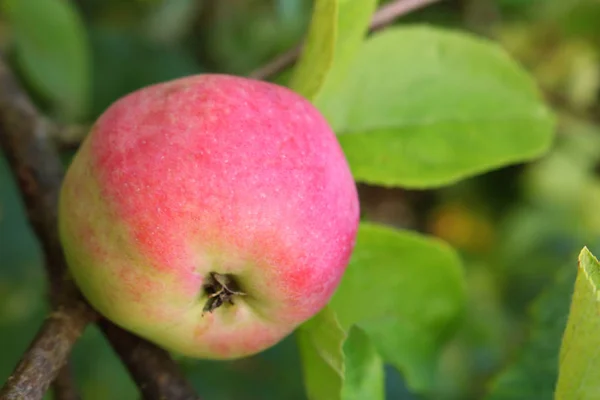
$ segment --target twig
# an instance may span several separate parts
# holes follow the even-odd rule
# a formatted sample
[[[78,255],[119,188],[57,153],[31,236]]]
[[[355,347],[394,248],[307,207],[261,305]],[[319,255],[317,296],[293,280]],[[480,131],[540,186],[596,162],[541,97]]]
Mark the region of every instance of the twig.
[[[382,29],[392,23],[398,18],[411,12],[440,1],[441,0],[396,0],[381,7],[375,12],[369,27],[369,31],[372,32]],[[298,44],[284,53],[278,56],[263,66],[250,73],[249,77],[256,79],[265,80],[270,78],[294,64],[301,54],[302,48],[302,44]]]
[[[165,363],[165,360],[170,360],[169,354],[165,351],[140,338],[118,329],[113,325],[102,321],[99,325],[105,335],[109,340],[112,347],[127,367],[131,376],[138,385],[144,399],[149,400],[199,400],[198,396],[194,395],[193,389],[178,371],[175,363],[171,362]]]
[[[82,320],[81,325],[82,327],[97,320],[99,316],[94,310],[90,308],[80,294],[75,284],[71,281],[65,281],[62,287],[58,287],[51,288],[51,306],[53,310],[63,310],[65,307],[60,303],[65,302],[67,304],[72,303],[77,307],[86,312],[83,316],[88,319],[87,323]],[[52,388],[55,400],[81,400],[76,387],[75,380],[70,371],[70,365],[67,352],[67,358],[62,368],[60,368],[52,384]],[[54,311],[61,315],[72,316],[67,311]]]
[[[48,125],[43,119],[39,118],[38,113],[5,64],[0,61],[0,143],[17,179],[24,202],[27,208],[30,223],[41,242],[46,258],[46,265],[49,277],[53,286],[63,277],[66,268],[57,233],[57,201],[63,174],[60,159],[55,155],[47,136]]]
[[[254,79],[265,80],[293,65],[300,56],[302,49],[302,45],[300,43],[294,47],[279,55],[271,61],[259,68],[249,74],[249,77]]]
[[[76,388],[70,369],[70,364],[68,361],[67,364],[62,367],[52,385],[52,388],[55,400],[81,400]]]
[[[72,346],[87,324],[97,319],[97,313],[84,301],[74,283],[67,279],[67,268],[57,232],[57,206],[63,171],[59,156],[51,145],[48,133],[49,125],[39,114],[4,62],[0,58],[0,146],[4,149],[13,172],[17,178],[30,222],[42,244],[46,258],[46,266],[51,284],[51,299],[55,310],[48,319],[2,389],[0,399],[41,399],[49,384],[55,379],[61,368],[66,362]],[[129,347],[115,345],[120,356],[128,366],[136,370],[131,372],[144,394],[149,395],[141,388],[157,375],[175,383],[184,381],[176,365],[167,353],[144,341],[144,357],[134,356],[138,339],[114,326],[111,340],[115,341],[122,337],[133,346]],[[174,389],[156,385],[157,392],[149,398],[167,398]],[[196,397],[187,385],[178,388],[191,399]],[[110,322],[104,322],[108,327]]]
[[[377,31],[389,25],[400,17],[418,9],[422,8],[440,1],[441,0],[397,0],[380,7],[374,15],[369,28],[371,32]]]
[[[14,372],[0,392],[0,399],[5,400],[42,399],[49,386],[64,365],[73,345],[82,333],[87,324],[93,321],[95,313],[81,301],[59,308],[48,317],[27,351],[26,351]]]
[[[58,157],[46,157],[54,152],[45,134],[49,126],[47,122],[40,118],[36,110],[5,64],[0,62],[0,144],[6,151],[7,158],[17,179],[23,199],[27,207],[29,220],[42,244],[46,258],[45,263],[51,287],[51,301],[56,311],[49,317],[36,338],[20,361],[3,390],[1,398],[36,398],[41,397],[65,361],[74,342],[83,331],[85,326],[96,318],[96,313],[87,306],[77,295],[70,301],[66,299],[66,293],[78,293],[72,284],[65,283],[63,289],[59,290],[66,270],[66,266],[57,234],[56,215],[58,193],[62,177],[62,166]]]
[[[53,123],[54,122],[48,120],[49,128],[48,134],[52,142],[62,150],[77,149],[90,130],[91,126],[80,124],[75,124],[65,125]]]

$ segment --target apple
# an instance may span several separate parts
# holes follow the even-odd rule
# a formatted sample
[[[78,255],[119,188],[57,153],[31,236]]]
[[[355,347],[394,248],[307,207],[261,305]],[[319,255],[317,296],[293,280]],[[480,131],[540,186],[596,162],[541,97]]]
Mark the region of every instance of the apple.
[[[96,122],[69,166],[61,191],[59,213],[60,235],[72,277],[93,307],[116,324],[167,349],[193,358],[228,359],[248,356],[273,346],[326,305],[341,279],[354,246],[359,216],[359,205],[356,186],[338,141],[324,118],[310,102],[290,90],[274,84],[233,76],[209,74],[187,77],[143,88],[114,102]]]

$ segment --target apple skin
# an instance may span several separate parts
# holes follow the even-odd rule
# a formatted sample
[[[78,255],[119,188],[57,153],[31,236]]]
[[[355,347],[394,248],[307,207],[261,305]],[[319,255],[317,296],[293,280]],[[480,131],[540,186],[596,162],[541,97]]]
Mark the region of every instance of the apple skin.
[[[354,246],[359,216],[359,203],[356,188],[348,164],[332,130],[314,106],[291,90],[272,84],[234,76],[205,74],[183,78],[143,88],[118,100],[97,120],[67,171],[60,196],[59,231],[71,274],[90,304],[111,321],[169,350],[194,358],[229,359],[251,355],[274,345],[326,305],[340,281]],[[234,296],[233,300],[207,313],[207,286],[211,272],[231,275],[245,296]]]

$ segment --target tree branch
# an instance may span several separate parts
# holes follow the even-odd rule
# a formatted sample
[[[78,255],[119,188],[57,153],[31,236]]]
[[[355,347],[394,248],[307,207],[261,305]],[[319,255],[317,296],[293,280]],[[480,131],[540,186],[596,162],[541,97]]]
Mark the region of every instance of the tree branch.
[[[49,386],[64,365],[73,346],[82,333],[88,323],[92,322],[96,315],[84,302],[80,301],[58,307],[46,319],[40,330],[20,361],[17,367],[0,392],[0,399],[7,400],[42,399]]]
[[[170,359],[170,354],[148,342],[120,329],[104,320],[99,325],[112,347],[127,367],[131,376],[138,385],[144,399],[149,400],[194,400],[198,399],[189,383],[183,378],[174,362],[164,362]]]
[[[70,368],[70,364],[68,361],[65,366],[62,367],[52,385],[52,388],[55,400],[81,400],[76,388],[75,383],[72,376]]]
[[[278,73],[293,65],[299,57],[302,51],[302,44],[299,44],[294,47],[279,55],[269,62],[249,74],[249,77],[254,79],[263,80],[269,79]]]
[[[389,25],[402,16],[416,10],[440,1],[441,0],[396,0],[381,7],[375,12],[369,27],[369,31],[372,32],[379,30]],[[294,64],[299,57],[302,51],[302,44],[299,44],[288,50],[263,66],[250,73],[249,77],[256,79],[265,80],[270,78]]]
[[[98,315],[85,301],[72,281],[68,279],[66,264],[58,236],[57,223],[57,211],[58,197],[63,176],[63,169],[58,155],[52,146],[48,133],[50,126],[38,112],[5,63],[0,58],[0,144],[17,179],[26,208],[29,220],[42,245],[46,258],[46,266],[50,283],[51,302],[54,310],[48,318],[2,390],[0,399],[40,399],[67,361],[70,351],[87,324],[97,319]],[[166,381],[181,384],[179,390],[187,395],[188,399],[197,398],[189,386],[180,383],[184,381],[175,363],[166,352],[149,343],[143,342],[144,352],[136,351],[137,343],[143,341],[116,327],[112,327],[110,341],[125,341],[130,347],[113,344],[128,367],[136,369],[132,373],[144,395],[154,398],[169,398],[175,388],[167,388],[163,385],[155,385],[156,392],[150,395],[145,389],[149,381],[160,375]],[[103,321],[103,327],[112,325],[107,321]]]
[[[4,62],[0,62],[0,145],[5,151],[6,156],[18,182],[22,197],[27,209],[29,221],[42,245],[46,259],[46,265],[52,285],[56,285],[64,275],[66,268],[57,233],[57,202],[63,173],[59,158],[54,155],[54,151],[46,133],[50,125],[39,117],[37,111]]]
[[[395,0],[379,8],[374,15],[369,28],[371,32],[377,31],[393,23],[397,19],[402,16],[409,14],[409,13],[433,4],[442,0]]]
[[[66,125],[54,123],[53,121],[47,120],[50,127],[48,134],[50,139],[59,150],[76,150],[87,135],[91,128],[91,125],[79,124],[72,124]]]

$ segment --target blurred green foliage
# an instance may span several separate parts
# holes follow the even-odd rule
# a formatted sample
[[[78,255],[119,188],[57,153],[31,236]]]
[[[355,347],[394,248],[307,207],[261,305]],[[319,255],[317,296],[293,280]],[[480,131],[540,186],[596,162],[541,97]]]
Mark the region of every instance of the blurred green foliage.
[[[57,2],[53,0],[5,0],[0,4],[14,33],[14,54],[20,68],[37,92],[51,103],[56,114],[65,118],[77,118],[86,108],[89,95],[89,77],[90,67],[89,46],[85,29],[78,13],[66,3]]]
[[[493,39],[510,52],[534,77],[559,118],[559,134],[549,154],[538,161],[502,169],[432,192],[433,202],[414,211],[425,224],[421,229],[445,240],[457,248],[467,267],[468,296],[467,309],[453,341],[446,347],[439,366],[434,399],[532,399],[550,399],[557,374],[556,358],[575,278],[576,255],[584,244],[597,253],[600,246],[600,218],[595,206],[600,202],[600,95],[600,24],[600,4],[593,0],[455,0],[436,5],[399,20],[400,25],[418,21],[473,31]],[[52,117],[67,122],[91,123],[114,99],[140,87],[179,76],[209,71],[245,74],[296,43],[306,29],[311,14],[311,0],[143,0],[127,2],[119,0],[82,0],[60,3],[69,9],[56,18],[71,19],[72,26],[52,25],[67,30],[72,43],[51,53],[64,55],[60,58],[27,58],[27,46],[46,46],[45,37],[34,36],[28,43],[15,43],[11,20],[19,17],[13,7],[22,2],[0,0],[0,49],[6,50],[17,73],[23,78],[38,106]],[[6,378],[35,333],[46,311],[42,255],[25,218],[23,206],[5,160],[0,157],[0,382]],[[248,359],[225,363],[181,360],[184,370],[200,394],[209,399],[305,399],[297,345],[292,337],[264,354]],[[75,370],[84,399],[133,399],[138,395],[126,372],[96,329],[91,326],[74,350]],[[389,399],[412,399],[398,373],[387,367],[385,387]],[[503,385],[527,381],[530,391],[505,391]],[[76,60],[77,71],[67,70],[60,64],[69,57]],[[34,14],[49,24],[52,12]],[[46,7],[52,1],[38,0]]]

